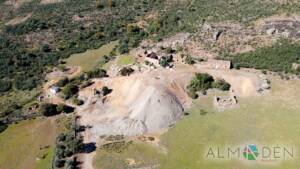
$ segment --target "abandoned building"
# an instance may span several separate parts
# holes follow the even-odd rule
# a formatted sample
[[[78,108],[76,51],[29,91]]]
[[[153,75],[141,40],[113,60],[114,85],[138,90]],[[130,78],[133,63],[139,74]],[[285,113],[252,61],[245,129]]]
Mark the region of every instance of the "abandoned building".
[[[223,111],[227,109],[234,108],[237,104],[237,100],[236,96],[215,96],[214,99],[214,105],[218,110],[219,111]]]
[[[58,94],[56,93],[60,92],[60,88],[57,86],[53,86],[50,88],[50,92],[53,94]]]
[[[207,62],[202,62],[202,65],[207,68],[212,69],[231,69],[232,67],[231,62],[229,61],[220,60],[208,59]]]

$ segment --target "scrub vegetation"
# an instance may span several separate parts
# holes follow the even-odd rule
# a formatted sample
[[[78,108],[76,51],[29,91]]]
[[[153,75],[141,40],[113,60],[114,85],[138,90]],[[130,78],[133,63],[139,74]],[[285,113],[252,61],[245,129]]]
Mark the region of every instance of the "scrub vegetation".
[[[300,71],[300,70],[294,70],[292,65],[294,64],[292,63],[300,63],[300,44],[286,39],[282,39],[272,46],[260,48],[254,51],[242,54],[224,57],[231,60],[234,68],[238,68],[242,67],[260,69],[273,71],[277,72],[294,73],[299,73]]]

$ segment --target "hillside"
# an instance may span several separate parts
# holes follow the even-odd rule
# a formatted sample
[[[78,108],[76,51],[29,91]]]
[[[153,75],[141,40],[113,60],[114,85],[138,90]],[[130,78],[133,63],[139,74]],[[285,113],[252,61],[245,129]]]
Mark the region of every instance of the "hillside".
[[[223,165],[214,163],[209,160],[190,156],[189,151],[200,157],[205,148],[204,144],[217,144],[223,146],[231,144],[251,144],[256,141],[260,144],[276,144],[289,145],[298,148],[298,136],[293,137],[292,130],[296,130],[298,104],[296,100],[299,95],[297,88],[300,76],[300,2],[295,0],[113,0],[0,0],[0,107],[0,144],[12,146],[19,138],[29,144],[31,139],[35,141],[30,157],[26,159],[20,155],[20,163],[13,165],[17,168],[43,166],[59,168],[109,169],[126,168],[181,168],[185,166],[192,169],[201,167],[252,168],[241,162],[231,162],[238,159],[231,159]],[[283,137],[273,137],[264,132],[259,131],[259,128],[274,127],[277,123],[267,120],[272,115],[274,120],[283,119],[278,125],[289,124],[283,129],[278,131]],[[24,146],[18,145],[16,149],[1,154],[0,169],[5,168],[11,162],[13,151],[24,152]],[[295,157],[294,161],[281,161],[280,167],[292,169],[298,166],[295,162],[300,158]],[[43,130],[52,132],[49,142],[43,144]],[[230,128],[240,128],[244,133],[250,127],[254,128],[250,134],[253,140],[240,132]],[[62,130],[57,121],[63,120],[67,117],[71,119]],[[241,137],[237,139],[229,133],[234,132]],[[46,145],[45,152],[43,157],[39,154]],[[182,160],[178,157],[181,153],[187,157]],[[264,164],[257,163],[257,168],[262,168]],[[27,137],[16,131],[24,131]],[[176,150],[175,146],[181,146],[181,150]],[[251,119],[257,126],[250,124]],[[224,137],[215,136],[214,132]],[[200,132],[194,135],[189,132]],[[30,132],[28,126],[33,126]],[[145,154],[140,153],[145,149]],[[9,137],[13,138],[11,143]],[[273,104],[277,105],[272,109]]]

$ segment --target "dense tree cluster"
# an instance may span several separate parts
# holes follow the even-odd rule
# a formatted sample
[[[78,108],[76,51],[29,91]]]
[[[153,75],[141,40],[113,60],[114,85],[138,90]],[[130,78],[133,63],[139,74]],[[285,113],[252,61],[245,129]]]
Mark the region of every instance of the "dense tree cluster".
[[[293,70],[292,65],[294,63],[300,63],[300,44],[298,43],[294,43],[288,40],[284,39],[282,39],[272,46],[258,49],[257,50],[242,54],[238,54],[233,56],[228,56],[224,58],[232,61],[234,69],[235,68],[244,67],[249,68],[253,68],[278,72],[300,73],[299,72],[298,70]]]
[[[73,156],[76,154],[84,152],[84,146],[83,139],[81,136],[77,135],[77,130],[78,126],[76,124],[74,119],[72,119],[70,123],[69,123],[67,127],[68,129],[67,131],[58,135],[56,141],[55,151],[53,165],[56,168],[60,168],[64,167],[72,169],[77,167],[78,163],[77,159]]]
[[[77,94],[79,90],[78,86],[74,84],[70,83],[71,84],[67,84],[62,90],[62,93],[65,99],[68,99]]]
[[[97,69],[92,71],[86,72],[87,77],[90,78],[100,78],[107,77],[107,73],[106,70],[102,69]]]
[[[113,40],[120,40],[119,50],[122,53],[128,52],[129,48],[136,47],[143,38],[148,34],[141,28],[132,24],[138,21],[136,16],[142,16],[154,9],[160,8],[161,2],[158,0],[145,1],[135,0],[131,1],[123,0],[79,0],[75,1],[65,1],[56,4],[40,5],[38,1],[31,1],[22,6],[13,13],[9,12],[9,8],[6,8],[4,3],[0,4],[1,9],[3,9],[0,13],[11,13],[10,15],[0,15],[2,20],[8,20],[21,15],[32,13],[32,16],[24,22],[14,25],[9,25],[3,26],[3,31],[0,31],[0,71],[0,83],[6,83],[0,88],[0,92],[5,92],[13,88],[21,90],[29,90],[39,85],[42,81],[48,66],[53,66],[58,64],[59,59],[67,57],[74,53],[82,52],[91,48],[97,48]],[[91,26],[84,26],[84,22],[85,17],[90,17]],[[26,41],[25,38],[35,35],[34,41]],[[79,16],[83,21],[74,21],[72,16]],[[52,38],[38,39],[45,35],[53,36]],[[36,47],[35,41],[42,41]],[[97,12],[97,16],[89,15]]]
[[[74,108],[63,104],[55,105],[57,104],[46,103],[42,103],[39,108],[39,111],[42,115],[47,117],[56,115],[62,113],[70,113],[74,111]]]
[[[187,87],[189,96],[194,99],[198,97],[197,92],[202,92],[204,95],[208,89],[215,88],[225,91],[229,90],[230,88],[230,84],[226,82],[226,81],[222,79],[220,80],[216,80],[210,75],[206,73],[196,73],[194,78],[190,81],[190,83]]]

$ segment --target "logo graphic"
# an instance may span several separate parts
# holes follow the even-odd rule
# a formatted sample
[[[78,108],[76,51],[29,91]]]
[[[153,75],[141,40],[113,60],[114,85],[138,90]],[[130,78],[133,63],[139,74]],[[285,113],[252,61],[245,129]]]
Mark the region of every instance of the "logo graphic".
[[[210,160],[218,160],[235,159],[243,161],[260,162],[264,163],[269,162],[276,162],[281,161],[290,160],[294,159],[296,155],[295,148],[292,146],[278,145],[272,146],[257,144],[249,144],[248,142],[248,144],[233,146],[232,145],[228,146],[209,146],[205,152],[205,158],[209,159]]]
[[[252,144],[247,145],[244,149],[243,154],[243,155],[246,159],[251,161],[256,160],[259,154],[258,150],[256,145]]]

